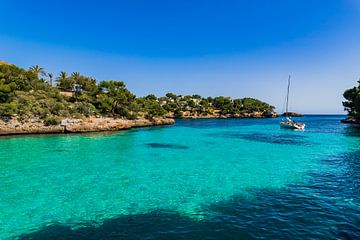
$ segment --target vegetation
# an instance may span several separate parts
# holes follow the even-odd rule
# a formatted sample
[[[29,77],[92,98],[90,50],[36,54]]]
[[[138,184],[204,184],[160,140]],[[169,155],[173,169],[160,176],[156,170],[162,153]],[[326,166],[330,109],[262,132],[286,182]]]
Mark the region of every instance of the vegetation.
[[[358,121],[360,121],[360,79],[358,82],[358,86],[356,86],[350,89],[345,90],[345,91],[343,95],[346,100],[346,101],[343,102],[344,109],[348,112],[348,116]]]
[[[236,115],[243,116],[256,112],[265,113],[269,112],[273,112],[274,107],[266,103],[256,99],[250,98],[236,99],[232,99],[228,97],[221,96],[213,98],[212,97],[204,98],[198,95],[186,96],[176,95],[172,93],[169,93],[164,97],[159,98],[159,102],[165,111],[174,113],[175,117],[181,117],[186,113],[191,116],[194,115],[210,115],[214,114],[227,115]]]
[[[57,117],[48,117],[44,120],[44,124],[47,126],[55,125],[59,125],[61,123],[61,119]]]
[[[59,73],[53,86],[54,74],[46,73],[44,69],[37,65],[33,66],[27,70],[5,63],[0,63],[0,116],[16,116],[21,120],[32,118],[38,118],[43,119],[46,125],[58,125],[62,117],[79,117],[96,115],[120,117],[131,119],[135,119],[140,116],[150,119],[167,115],[176,117],[198,115],[220,114],[225,115],[234,114],[243,115],[255,112],[271,112],[275,109],[268,104],[253,98],[235,99],[221,96],[204,98],[198,95],[184,96],[169,93],[165,96],[158,98],[154,95],[150,95],[143,97],[137,97],[128,90],[122,81],[103,81],[99,82],[95,79],[76,72],[69,74],[64,71]]]

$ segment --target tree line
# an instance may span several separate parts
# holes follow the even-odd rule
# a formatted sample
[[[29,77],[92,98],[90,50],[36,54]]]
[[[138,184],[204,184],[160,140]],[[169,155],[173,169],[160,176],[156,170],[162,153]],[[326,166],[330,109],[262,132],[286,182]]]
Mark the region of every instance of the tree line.
[[[137,97],[127,89],[123,81],[112,80],[99,82],[94,78],[82,75],[78,72],[68,73],[64,71],[60,72],[56,77],[51,73],[46,73],[44,69],[36,65],[31,67],[27,70],[10,64],[0,64],[0,116],[17,116],[20,121],[34,117],[43,119],[50,124],[57,124],[60,118],[64,117],[101,116],[109,116],[122,117],[128,119],[135,119],[139,117],[153,118],[168,115],[180,117],[185,113],[192,115],[211,114],[215,112],[222,114],[243,114],[255,112],[272,112],[275,107],[254,98],[232,99],[228,97],[210,97],[204,98],[199,95],[182,96],[169,93],[159,98],[152,94],[142,97]]]

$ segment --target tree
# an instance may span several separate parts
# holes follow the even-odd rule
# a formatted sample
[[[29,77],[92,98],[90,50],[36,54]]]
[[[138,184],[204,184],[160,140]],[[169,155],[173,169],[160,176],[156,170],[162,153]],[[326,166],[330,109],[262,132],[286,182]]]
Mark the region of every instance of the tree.
[[[0,103],[7,103],[11,101],[14,96],[15,91],[16,87],[16,83],[14,82],[8,83],[7,84],[3,78],[1,81],[0,79]]]
[[[213,105],[215,109],[220,110],[220,111],[222,114],[226,114],[231,113],[232,109],[232,103],[230,97],[219,96],[212,99],[212,105]]]
[[[177,96],[175,94],[171,93],[167,93],[166,96],[166,97],[170,99],[175,100],[177,99]]]
[[[48,73],[49,81],[50,86],[52,86],[53,78],[53,73]]]
[[[89,77],[84,76],[80,76],[76,78],[76,80],[75,84],[79,85],[81,91],[85,91],[91,94],[95,93],[97,91],[97,87],[96,83],[97,83],[96,79]]]
[[[80,77],[81,76],[79,72],[73,72],[71,75],[72,78],[75,83],[77,82],[77,81]]]
[[[58,77],[56,78],[57,84],[59,88],[68,91],[72,91],[74,83],[72,78],[68,77],[67,73],[65,71],[61,71]]]
[[[348,112],[348,116],[357,119],[355,120],[360,120],[360,79],[358,82],[359,84],[356,88],[356,86],[350,89],[345,90],[343,97],[348,101],[345,101],[343,102],[344,110]]]
[[[12,82],[16,83],[16,90],[27,91],[31,90],[32,86],[36,85],[36,82],[40,82],[39,81],[36,76],[31,70],[27,71],[14,65],[11,65],[4,64],[0,65],[0,80],[3,79],[7,85],[8,84]]]
[[[63,81],[67,79],[68,77],[66,72],[65,71],[61,71],[58,78],[57,77],[57,81]]]
[[[109,114],[133,119],[139,116],[145,116],[150,119],[170,113],[177,117],[181,117],[186,110],[186,115],[209,114],[233,114],[271,111],[275,108],[259,100],[250,98],[236,99],[222,96],[213,98],[212,97],[204,98],[199,95],[176,95],[168,92],[165,97],[158,98],[152,94],[138,98],[128,90],[122,81],[102,81],[98,85],[96,79],[82,75],[78,72],[73,72],[70,76],[63,70],[56,78],[57,88],[52,87],[54,75],[50,72],[46,76],[50,84],[38,77],[45,74],[44,69],[36,65],[27,70],[8,64],[0,64],[0,114],[7,115],[17,114],[20,119],[35,117],[51,120],[55,117],[79,116],[98,114]],[[347,101],[343,103],[350,116],[360,116],[360,80],[359,86],[345,91],[344,96]],[[59,89],[73,92],[70,94],[60,93]]]
[[[81,76],[79,72],[74,72],[71,74],[72,84],[72,88],[71,90],[75,92],[75,99],[79,98],[78,97],[81,93],[83,89],[81,85],[78,83],[79,79]]]
[[[153,94],[150,94],[145,97],[146,100],[157,101],[157,97]]]
[[[99,85],[100,92],[99,97],[103,99],[107,103],[105,104],[99,103],[106,106],[107,105],[112,107],[107,110],[111,113],[126,117],[130,116],[130,112],[132,109],[135,100],[135,96],[127,90],[125,84],[121,81],[102,81]]]
[[[151,94],[142,98],[138,98],[137,100],[137,104],[140,105],[140,109],[142,112],[146,112],[146,118],[151,119],[152,119],[155,117],[163,116],[163,115],[167,113],[167,109],[166,111],[163,106],[161,106],[156,96],[152,94]]]
[[[31,71],[37,76],[38,80],[40,75],[45,76],[46,76],[46,73],[44,69],[38,65],[34,65],[36,66],[32,66],[30,67],[30,71]]]

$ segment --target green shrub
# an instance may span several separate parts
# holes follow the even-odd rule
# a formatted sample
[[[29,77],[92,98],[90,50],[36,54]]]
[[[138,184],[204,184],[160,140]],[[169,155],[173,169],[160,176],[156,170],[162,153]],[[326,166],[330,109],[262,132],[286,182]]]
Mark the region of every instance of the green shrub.
[[[91,103],[83,102],[76,102],[75,105],[75,111],[78,113],[86,115],[84,116],[89,116],[94,114],[95,112],[96,114],[96,108]]]
[[[181,109],[175,109],[174,113],[174,117],[177,118],[179,118],[183,116],[183,111],[182,113]]]
[[[133,120],[137,119],[137,115],[135,114],[129,113],[124,117],[127,117],[125,118],[129,120]]]
[[[17,104],[12,102],[13,103],[1,103],[0,106],[0,115],[12,115],[17,113]]]
[[[57,117],[47,117],[44,121],[45,126],[49,126],[58,125],[61,123],[61,119]]]

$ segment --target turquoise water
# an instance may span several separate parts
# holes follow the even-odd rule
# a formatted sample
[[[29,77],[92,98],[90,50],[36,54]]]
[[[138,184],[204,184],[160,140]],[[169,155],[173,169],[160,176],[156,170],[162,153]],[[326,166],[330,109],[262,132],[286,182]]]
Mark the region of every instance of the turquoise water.
[[[279,119],[234,119],[178,120],[175,126],[153,127],[119,132],[78,135],[53,135],[18,137],[4,137],[0,139],[0,239],[22,238],[27,239],[77,239],[93,237],[94,239],[131,238],[137,239],[170,238],[182,236],[195,239],[206,237],[210,239],[259,238],[295,239],[299,238],[360,238],[360,130],[340,123],[341,116],[308,116],[301,119],[308,125],[306,131],[298,132],[279,128]]]

